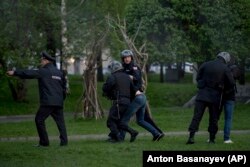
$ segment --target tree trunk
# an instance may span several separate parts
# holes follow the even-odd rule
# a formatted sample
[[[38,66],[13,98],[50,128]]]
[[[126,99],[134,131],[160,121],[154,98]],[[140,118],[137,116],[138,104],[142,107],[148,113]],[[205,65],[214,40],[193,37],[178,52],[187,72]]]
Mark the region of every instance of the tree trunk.
[[[14,80],[10,80],[9,78],[8,82],[11,93],[14,100],[14,101],[21,102],[25,102],[27,101],[26,97],[27,93],[27,83],[25,79],[19,79],[19,78],[15,80],[15,82],[11,82]]]
[[[103,71],[102,73],[103,70],[102,63],[102,50],[101,49],[103,48],[98,48],[99,50],[97,52],[97,81],[102,82],[104,81]]]
[[[96,89],[97,84],[97,80],[95,72],[97,70],[93,67],[88,66],[88,69],[85,70],[84,75],[85,81],[84,79],[85,86],[84,97],[82,103],[83,101],[83,106],[82,117],[85,118],[93,118],[98,119],[103,117],[104,113],[100,106],[97,93],[97,87]]]
[[[177,72],[178,76],[178,82],[179,80],[184,78],[184,76],[185,70],[184,72],[185,66],[185,61],[183,66],[183,62],[178,62],[180,63],[176,63],[177,67],[178,74]]]
[[[161,61],[160,66],[160,82],[163,83],[164,81],[164,76],[163,67],[163,63]]]
[[[193,76],[192,81],[193,79],[193,84],[197,84],[196,77],[197,77],[198,69],[198,65],[195,61],[193,64]]]
[[[103,117],[104,116],[104,112],[100,105],[100,104],[97,92],[97,77],[96,73],[97,65],[96,55],[99,53],[97,53],[101,46],[97,43],[100,41],[95,41],[92,48],[91,53],[87,58],[86,70],[84,72],[84,83],[85,89],[82,101],[83,105],[82,117],[85,118],[92,118],[99,119]]]
[[[61,56],[60,58],[61,64],[60,62],[61,69],[67,69],[67,64],[68,63],[64,62],[65,61],[68,54],[69,47],[68,46],[68,39],[66,35],[67,31],[66,15],[67,15],[66,11],[66,7],[65,0],[61,0],[61,41],[62,47],[60,53],[61,53],[60,56]]]
[[[87,55],[86,64],[86,68],[83,75],[84,79],[84,87],[85,89],[81,98],[80,103],[81,104],[77,104],[78,108],[81,107],[80,110],[76,111],[75,116],[76,118],[78,115],[78,111],[82,112],[81,113],[81,117],[84,118],[92,118],[99,119],[103,117],[104,116],[104,112],[100,104],[97,91],[97,77],[96,70],[98,66],[97,65],[97,55],[101,53],[100,51],[102,48],[102,39],[94,39],[88,48],[91,50],[87,51],[86,50]]]

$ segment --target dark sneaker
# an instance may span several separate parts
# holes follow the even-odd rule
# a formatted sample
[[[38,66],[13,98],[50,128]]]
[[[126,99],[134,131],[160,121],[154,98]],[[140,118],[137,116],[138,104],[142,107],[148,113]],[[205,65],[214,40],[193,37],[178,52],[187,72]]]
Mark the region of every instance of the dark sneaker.
[[[215,144],[215,141],[210,139],[208,143],[211,144]]]
[[[208,138],[207,143],[211,144],[215,144],[215,140],[214,139],[212,140],[213,139],[209,139]]]
[[[136,138],[139,133],[136,131],[132,133],[131,134],[130,142],[134,142]]]
[[[114,140],[110,137],[104,141],[109,142],[112,140]]]
[[[113,138],[109,138],[105,141],[111,143],[118,143],[124,141],[122,140],[118,140]]]
[[[159,137],[157,138],[157,142],[158,141],[164,137],[166,135],[163,133],[161,133]]]
[[[158,137],[158,135],[157,135],[153,137],[153,141],[156,141]]]
[[[194,138],[189,138],[187,142],[185,143],[188,144],[194,144]]]
[[[160,134],[159,134],[153,137],[153,141],[159,141],[163,136],[164,138],[164,134],[162,133]]]
[[[67,146],[68,143],[60,143],[60,146]]]
[[[117,141],[113,138],[109,138],[104,141],[108,142],[112,142]]]

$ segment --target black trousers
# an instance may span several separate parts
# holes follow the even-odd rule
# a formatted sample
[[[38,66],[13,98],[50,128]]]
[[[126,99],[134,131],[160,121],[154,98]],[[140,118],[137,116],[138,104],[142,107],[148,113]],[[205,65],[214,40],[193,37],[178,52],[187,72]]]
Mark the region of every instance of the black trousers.
[[[195,103],[194,114],[190,125],[188,131],[189,129],[189,132],[194,134],[194,133],[198,131],[200,122],[202,118],[206,108],[207,106],[209,110],[209,122],[208,131],[210,134],[211,135],[215,136],[218,130],[218,122],[219,104],[217,103],[210,103],[202,101],[196,101]]]
[[[119,131],[120,118],[122,117],[126,110],[128,106],[129,105],[122,104],[116,105],[118,104],[113,104],[110,109],[107,121],[107,126],[110,130],[110,132],[109,136],[115,139],[120,139],[119,137],[120,129]]]
[[[45,120],[46,120],[50,114],[56,123],[60,134],[60,144],[62,145],[66,145],[68,142],[67,134],[66,129],[63,112],[63,108],[59,106],[40,106],[37,113],[36,112],[35,120],[37,131],[40,139],[39,142],[40,145],[48,146],[49,144],[48,134],[47,133],[45,124]]]

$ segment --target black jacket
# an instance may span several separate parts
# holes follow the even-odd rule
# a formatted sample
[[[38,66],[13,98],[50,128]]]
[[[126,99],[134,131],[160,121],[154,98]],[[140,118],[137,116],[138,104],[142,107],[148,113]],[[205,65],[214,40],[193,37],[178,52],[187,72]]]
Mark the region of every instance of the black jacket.
[[[135,92],[139,90],[142,91],[143,91],[142,84],[142,77],[141,70],[138,65],[136,65],[133,61],[129,64],[122,63],[124,64],[122,64],[124,69],[124,72],[129,75],[132,75],[133,77],[134,90]]]
[[[223,92],[223,101],[225,101],[230,100],[235,101],[236,97],[235,99],[236,89],[236,85],[232,86],[233,85],[227,85],[226,83],[225,88]]]
[[[133,85],[131,80],[129,76],[125,73],[120,70],[113,73],[108,77],[106,81],[103,85],[102,89],[103,91],[103,95],[107,97],[115,102],[117,102],[120,104],[130,104],[131,92],[133,89]]]
[[[230,86],[234,86],[235,82],[232,75],[230,70],[225,63],[223,59],[217,58],[217,59],[207,62],[203,63],[199,69],[197,76],[197,81],[199,90],[197,95],[196,100],[214,103],[218,103],[222,100],[222,96],[225,85],[226,84]]]
[[[231,85],[227,83],[225,83],[225,86],[223,94],[223,100],[225,101],[230,100],[235,101],[235,95],[237,92],[237,88],[235,83],[235,85]],[[228,66],[231,72],[233,77],[235,80],[235,82],[238,78],[239,80],[239,78],[241,74],[240,75],[240,70],[237,65],[233,64],[234,65],[230,65]]]
[[[63,76],[63,73],[59,70],[51,63],[47,64],[43,67],[37,70],[15,70],[14,75],[24,79],[38,79],[39,91],[40,101],[40,105],[45,106],[63,106],[64,95],[64,91],[66,86],[65,80]]]

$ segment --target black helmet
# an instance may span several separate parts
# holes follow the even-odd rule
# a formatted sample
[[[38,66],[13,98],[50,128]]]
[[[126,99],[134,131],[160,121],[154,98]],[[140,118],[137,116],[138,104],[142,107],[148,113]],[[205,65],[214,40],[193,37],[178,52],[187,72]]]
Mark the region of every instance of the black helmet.
[[[216,56],[219,57],[223,58],[226,64],[228,64],[230,61],[231,57],[229,53],[227,52],[221,52]]]
[[[113,61],[109,64],[108,68],[110,69],[111,73],[113,73],[119,70],[123,69],[123,68],[122,64],[118,61]]]
[[[131,56],[132,59],[133,57],[133,52],[130,50],[123,50],[121,53],[121,58],[125,58],[126,57]]]

